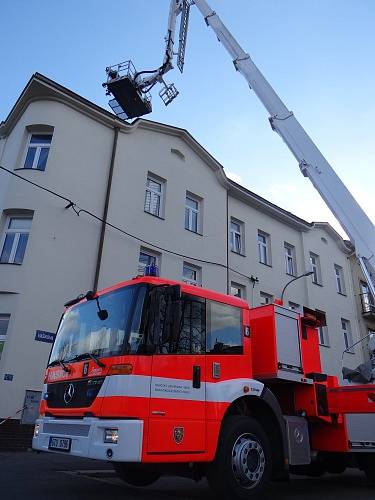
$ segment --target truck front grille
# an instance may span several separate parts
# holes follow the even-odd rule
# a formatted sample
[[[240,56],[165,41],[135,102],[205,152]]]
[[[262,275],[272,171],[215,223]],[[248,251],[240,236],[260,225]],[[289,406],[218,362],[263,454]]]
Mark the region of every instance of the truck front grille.
[[[59,382],[52,383],[47,385],[47,406],[50,408],[82,408],[91,406],[97,395],[104,381],[104,377],[97,377],[88,379]]]

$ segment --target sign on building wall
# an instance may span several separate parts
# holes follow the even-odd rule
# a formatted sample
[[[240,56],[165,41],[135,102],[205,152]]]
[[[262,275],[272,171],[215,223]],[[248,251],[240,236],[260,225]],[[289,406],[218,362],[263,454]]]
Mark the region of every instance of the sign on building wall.
[[[50,343],[53,343],[55,339],[56,335],[55,333],[44,331],[38,330],[36,331],[35,340],[38,341]]]

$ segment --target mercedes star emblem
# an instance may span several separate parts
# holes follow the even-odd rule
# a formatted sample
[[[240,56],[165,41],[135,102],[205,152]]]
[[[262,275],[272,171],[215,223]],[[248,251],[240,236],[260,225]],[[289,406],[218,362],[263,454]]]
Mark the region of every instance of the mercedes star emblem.
[[[68,404],[72,401],[74,394],[75,390],[73,385],[71,382],[67,387],[64,393],[64,401],[67,405]]]

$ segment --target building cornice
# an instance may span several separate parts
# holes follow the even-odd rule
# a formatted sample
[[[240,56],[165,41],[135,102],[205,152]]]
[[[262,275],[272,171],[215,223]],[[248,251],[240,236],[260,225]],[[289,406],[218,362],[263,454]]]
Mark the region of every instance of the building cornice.
[[[282,222],[291,226],[298,230],[305,232],[311,230],[312,224],[285,210],[253,192],[231,180],[227,178],[229,193],[232,197],[242,201],[266,213]]]
[[[350,241],[344,240],[336,230],[327,222],[313,222],[311,226],[322,229],[330,236],[335,240],[337,244],[341,251],[348,255],[352,254],[355,250],[354,246]]]

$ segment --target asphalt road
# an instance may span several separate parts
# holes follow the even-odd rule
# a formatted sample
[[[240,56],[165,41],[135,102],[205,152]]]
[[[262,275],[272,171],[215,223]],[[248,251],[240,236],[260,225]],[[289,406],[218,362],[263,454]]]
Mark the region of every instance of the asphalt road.
[[[196,483],[191,480],[173,477],[162,478],[153,485],[146,488],[136,488],[128,486],[115,476],[110,464],[62,455],[8,452],[1,452],[0,457],[0,500],[7,500],[118,500],[171,500],[176,499],[215,500],[205,480]],[[361,471],[350,470],[341,475],[328,475],[318,479],[294,477],[287,483],[273,483],[267,493],[262,495],[261,500],[364,500],[375,498],[375,486],[369,485]]]

